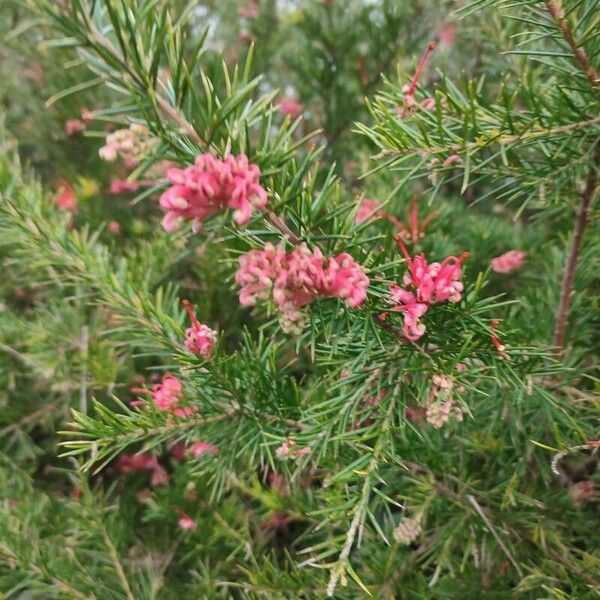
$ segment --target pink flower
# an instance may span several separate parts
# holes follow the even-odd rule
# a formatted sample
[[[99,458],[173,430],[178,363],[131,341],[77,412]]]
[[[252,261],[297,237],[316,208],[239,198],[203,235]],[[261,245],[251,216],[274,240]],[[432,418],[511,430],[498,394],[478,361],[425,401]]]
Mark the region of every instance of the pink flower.
[[[453,25],[446,23],[439,28],[438,33],[439,40],[441,45],[448,47],[452,46],[454,44],[455,36],[455,28]]]
[[[276,248],[271,244],[267,244],[263,250],[252,250],[239,258],[239,268],[236,274],[236,281],[241,287],[239,294],[241,304],[247,306],[254,305],[258,299],[266,299],[271,296],[282,314],[282,327],[287,331],[296,331],[300,329],[303,316],[301,309],[310,304],[317,298],[338,298],[344,300],[349,308],[356,308],[365,301],[369,280],[361,266],[353,260],[349,254],[344,253],[328,259],[324,257],[318,248],[311,252],[304,244],[285,254],[282,245]]]
[[[116,467],[121,473],[132,473],[147,470],[153,470],[159,466],[157,458],[146,453],[140,453],[136,454],[121,454],[118,458]]]
[[[426,50],[420,60],[414,75],[410,83],[403,88],[404,95],[402,105],[397,108],[397,112],[400,118],[404,118],[411,115],[414,111],[416,103],[414,96],[420,79],[430,54],[436,47],[436,42],[430,42],[428,45]],[[432,106],[428,98],[422,106],[425,110],[433,110],[435,107],[435,100]]]
[[[121,232],[121,228],[119,222],[113,220],[108,223],[108,231],[114,236],[119,236]]]
[[[300,116],[303,112],[304,108],[297,98],[291,96],[282,98],[277,104],[278,109],[281,113],[294,119]]]
[[[267,193],[259,183],[260,173],[258,166],[250,163],[245,155],[234,156],[228,155],[223,161],[208,153],[197,157],[194,165],[183,169],[170,167],[167,172],[167,178],[172,186],[161,195],[159,202],[166,214],[163,220],[163,228],[167,231],[176,231],[186,219],[191,219],[194,230],[198,231],[206,219],[226,208],[234,209],[233,217],[237,224],[244,224],[250,219],[253,208],[264,209],[267,203]]]
[[[117,179],[112,179],[109,189],[109,193],[112,195],[120,195],[120,194],[136,192],[140,188],[140,183],[136,181],[123,180]]]
[[[361,223],[367,220],[378,216],[378,211],[380,207],[380,201],[373,199],[364,199],[361,203],[357,212],[355,219],[356,223]]]
[[[184,511],[178,510],[180,517],[178,521],[178,525],[182,530],[187,531],[191,531],[196,529],[197,525],[195,521],[186,513]]]
[[[169,482],[169,473],[159,463],[157,458],[146,453],[140,453],[136,454],[121,454],[117,461],[116,468],[122,473],[126,474],[145,471],[151,471],[151,485],[156,486],[163,485]]]
[[[150,137],[148,128],[143,125],[134,123],[127,128],[117,130],[107,135],[105,145],[99,149],[99,155],[104,161],[113,162],[119,157],[125,160],[131,160],[138,161],[145,152],[155,143],[154,139]]]
[[[434,112],[436,107],[436,103],[434,98],[425,98],[425,99],[421,101],[420,106],[425,110],[429,112]]]
[[[86,124],[82,120],[78,119],[70,119],[65,122],[64,126],[64,130],[67,136],[71,137],[81,133],[86,130]]]
[[[250,19],[255,19],[259,14],[260,9],[260,5],[256,1],[252,1],[244,6],[238,9],[238,15],[243,18]]]
[[[78,201],[77,196],[75,191],[69,183],[64,180],[59,180],[56,185],[57,189],[57,194],[54,198],[55,204],[62,210],[68,212],[76,212]]]
[[[311,450],[307,447],[303,448],[299,448],[294,440],[288,439],[282,443],[282,445],[275,450],[276,457],[282,460],[293,459],[297,459],[310,454]]]
[[[400,236],[407,242],[415,243],[420,239],[424,238],[428,227],[431,221],[438,215],[438,211],[434,211],[430,213],[420,222],[419,208],[417,197],[414,196],[406,215],[406,224],[394,217],[386,214],[386,218],[392,222],[400,231]]]
[[[93,112],[88,109],[84,107],[81,112],[81,119],[85,125],[90,124],[94,119]]]
[[[206,442],[196,442],[187,448],[186,452],[194,457],[198,457],[204,454],[211,454],[216,455],[219,451],[218,447]]]
[[[491,266],[493,271],[497,273],[508,274],[520,269],[523,265],[526,254],[524,251],[516,250],[512,250],[491,260]]]
[[[425,333],[426,329],[420,321],[431,305],[447,301],[455,303],[460,301],[464,285],[459,280],[462,275],[461,263],[467,257],[468,253],[459,258],[452,256],[448,257],[441,263],[434,263],[428,264],[424,254],[411,258],[401,240],[395,238],[404,255],[408,265],[409,271],[404,277],[404,284],[413,291],[396,285],[390,287],[392,310],[404,313],[404,336],[411,341],[416,341]]]
[[[187,350],[193,353],[201,356],[206,359],[210,358],[217,340],[217,332],[206,325],[199,322],[192,308],[191,304],[188,300],[184,300],[183,304],[189,316],[192,323],[192,327],[186,329],[185,334],[186,338],[184,344]]]
[[[443,165],[445,167],[447,167],[451,166],[456,163],[461,163],[464,161],[463,160],[459,155],[455,154],[450,156],[444,160]]]

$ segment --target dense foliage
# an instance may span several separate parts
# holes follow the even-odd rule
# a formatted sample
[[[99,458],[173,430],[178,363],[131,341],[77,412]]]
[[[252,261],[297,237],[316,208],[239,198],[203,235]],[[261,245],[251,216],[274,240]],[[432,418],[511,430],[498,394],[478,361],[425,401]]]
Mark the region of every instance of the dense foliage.
[[[600,454],[599,339],[600,4],[599,0],[331,1],[27,0],[0,3],[2,132],[0,138],[0,560],[0,591],[8,598],[166,599],[171,598],[595,598],[600,596],[597,465]]]

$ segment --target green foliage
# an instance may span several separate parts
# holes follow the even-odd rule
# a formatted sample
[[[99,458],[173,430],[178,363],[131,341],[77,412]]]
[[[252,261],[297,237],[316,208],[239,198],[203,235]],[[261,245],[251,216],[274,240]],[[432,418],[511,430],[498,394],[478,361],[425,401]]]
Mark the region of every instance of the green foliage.
[[[59,210],[47,184],[21,168],[11,133],[4,136],[0,158],[0,258],[6,276],[0,284],[0,490],[0,590],[10,598],[29,593],[54,598],[455,598],[504,597],[594,598],[600,594],[600,549],[589,528],[598,512],[592,497],[572,502],[581,486],[598,484],[592,448],[568,451],[600,436],[597,369],[598,329],[597,177],[600,133],[598,84],[591,75],[598,58],[600,4],[594,0],[545,3],[482,1],[460,6],[455,47],[437,47],[418,85],[415,109],[399,113],[419,55],[450,19],[432,2],[258,3],[258,16],[231,17],[235,3],[187,3],[162,0],[38,0],[9,41],[11,61],[28,55],[18,45],[35,33],[75,70],[47,91],[53,107],[98,94],[87,136],[64,146],[96,152],[104,124],[145,123],[155,140],[128,179],[149,179],[164,159],[188,166],[200,152],[245,154],[260,167],[270,206],[242,229],[215,215],[200,234],[162,232],[153,199],[168,183],[159,177],[126,204],[104,192],[108,176],[124,175],[124,169],[70,156],[79,203],[76,215]],[[352,310],[336,298],[315,301],[300,335],[285,335],[269,302],[249,310],[239,306],[233,276],[238,255],[267,242],[318,247],[328,256],[347,251],[370,275],[368,301]],[[364,193],[381,199],[386,212],[401,220],[415,194],[421,211],[438,210],[426,234],[410,247],[431,261],[468,251],[461,302],[434,305],[426,316],[427,334],[415,343],[401,335],[402,315],[390,311],[389,285],[401,284],[408,267],[394,240],[394,224],[380,217],[357,224],[355,216]],[[200,320],[220,329],[216,351],[209,361],[184,350],[185,297],[196,307]],[[184,382],[183,406],[193,410],[185,419],[156,408],[147,390],[167,371]],[[460,416],[437,429],[424,418],[433,398],[433,376],[451,379]],[[586,234],[575,254],[577,268],[564,315],[563,245],[574,220]],[[489,259],[512,248],[528,251],[524,271],[503,276],[489,270]],[[118,457],[141,452],[153,455],[169,482],[153,482],[155,471],[127,473]],[[305,119],[283,118],[276,109],[277,85],[289,86],[305,105]],[[552,347],[552,331],[562,314],[569,324],[562,357]],[[6,125],[20,134],[18,149],[26,157],[29,137],[8,105]],[[413,518],[421,530],[414,543],[403,544],[396,528]],[[219,448],[196,457],[177,453],[199,441]],[[307,454],[283,461],[281,447],[292,441]],[[234,44],[241,31],[255,36],[257,48]],[[184,514],[194,519],[195,529],[184,532],[177,523]],[[433,112],[419,106],[424,98],[436,99]],[[116,218],[121,225],[119,238],[106,225]],[[470,75],[460,75],[453,64],[467,64]],[[368,175],[356,181],[355,164]],[[44,176],[44,160],[32,159]],[[61,176],[59,164],[47,171]]]

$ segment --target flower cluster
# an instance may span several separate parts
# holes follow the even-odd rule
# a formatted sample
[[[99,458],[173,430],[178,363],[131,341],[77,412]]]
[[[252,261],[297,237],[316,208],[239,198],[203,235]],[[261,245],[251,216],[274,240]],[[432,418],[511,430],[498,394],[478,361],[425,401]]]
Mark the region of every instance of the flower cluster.
[[[184,300],[183,304],[192,322],[192,327],[186,329],[185,334],[185,340],[184,344],[187,350],[208,360],[212,355],[217,339],[217,332],[206,325],[199,322],[193,310],[189,301]]]
[[[146,453],[139,453],[137,454],[121,454],[117,460],[116,469],[122,473],[132,473],[144,471],[149,471],[152,473],[151,478],[151,485],[156,486],[163,485],[169,482],[169,476],[165,468],[159,463],[157,458]]]
[[[396,542],[402,545],[410,545],[419,537],[422,531],[422,528],[419,520],[414,518],[404,518],[398,526],[394,529],[393,536]]]
[[[112,163],[119,157],[125,160],[131,165],[137,163],[144,154],[155,144],[156,140],[150,136],[148,128],[143,125],[134,123],[127,128],[117,130],[107,136],[105,145],[99,149],[99,154],[102,159]]]
[[[462,275],[462,262],[469,254],[465,254],[459,258],[450,255],[440,263],[436,262],[428,264],[424,255],[417,255],[414,259],[410,257],[403,243],[397,237],[397,241],[407,261],[409,272],[404,277],[404,283],[409,289],[398,286],[391,286],[390,290],[393,304],[392,310],[404,313],[404,336],[411,341],[416,341],[425,333],[426,328],[420,321],[431,305],[444,302],[458,303],[462,298],[463,285],[459,280]]]
[[[302,104],[296,97],[292,96],[286,96],[281,99],[277,102],[277,106],[279,110],[283,115],[288,116],[293,119],[295,119],[300,116],[303,112],[304,108]]]
[[[154,403],[159,410],[171,412],[174,416],[185,418],[196,412],[196,408],[189,406],[182,407],[179,403],[183,394],[183,386],[180,380],[172,375],[168,374],[163,377],[162,382],[153,386],[151,392]]]
[[[453,417],[458,422],[463,421],[463,412],[460,407],[456,406],[454,400],[454,381],[447,376],[434,374],[432,378],[433,385],[431,390],[429,402],[426,411],[426,421],[436,428],[440,428]],[[464,391],[461,385],[457,391]]]
[[[282,445],[276,449],[275,453],[278,458],[283,460],[292,459],[298,459],[310,454],[311,451],[309,447],[299,448],[294,440],[287,440],[282,443]]]
[[[159,201],[161,207],[166,213],[162,223],[165,231],[176,231],[186,219],[191,219],[194,231],[198,231],[205,220],[221,210],[228,208],[234,209],[233,218],[239,224],[244,224],[250,219],[253,208],[265,209],[267,202],[267,193],[259,183],[260,173],[259,167],[249,162],[244,154],[236,156],[228,155],[223,161],[208,153],[197,157],[194,165],[184,168],[168,168],[167,177],[172,186],[162,194]]]
[[[512,250],[491,260],[491,267],[494,272],[502,274],[508,274],[520,269],[522,267],[526,254],[524,251],[516,250]]]
[[[282,327],[286,332],[301,331],[303,318],[302,309],[318,298],[338,298],[344,300],[351,309],[357,307],[365,301],[369,280],[361,266],[346,252],[335,257],[325,258],[317,247],[312,253],[304,244],[286,254],[282,245],[275,247],[268,243],[263,250],[253,250],[240,257],[235,281],[242,287],[239,294],[241,304],[245,306],[253,306],[258,299],[266,299],[271,295],[277,306],[282,312]]]

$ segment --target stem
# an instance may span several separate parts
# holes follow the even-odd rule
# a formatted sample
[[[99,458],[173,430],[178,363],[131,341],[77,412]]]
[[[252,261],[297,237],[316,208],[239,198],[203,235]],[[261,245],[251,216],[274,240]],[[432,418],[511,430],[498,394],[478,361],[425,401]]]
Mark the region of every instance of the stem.
[[[564,12],[561,4],[561,0],[546,0],[547,9],[559,28],[563,37],[571,49],[576,59],[581,65],[593,87],[600,97],[600,77],[595,69],[590,63],[589,59],[585,50],[577,41],[564,15]]]
[[[574,278],[583,238],[588,221],[589,213],[597,189],[598,181],[597,171],[600,164],[600,143],[594,150],[594,161],[589,171],[581,198],[573,231],[571,246],[562,282],[559,305],[557,310],[553,338],[553,345],[556,349],[558,358],[562,355],[564,348],[564,343],[570,306],[572,295]]]

